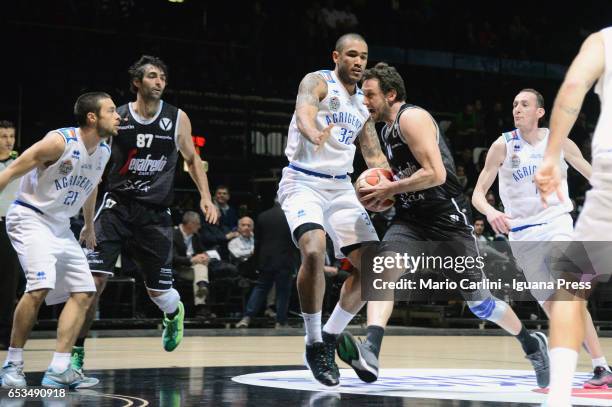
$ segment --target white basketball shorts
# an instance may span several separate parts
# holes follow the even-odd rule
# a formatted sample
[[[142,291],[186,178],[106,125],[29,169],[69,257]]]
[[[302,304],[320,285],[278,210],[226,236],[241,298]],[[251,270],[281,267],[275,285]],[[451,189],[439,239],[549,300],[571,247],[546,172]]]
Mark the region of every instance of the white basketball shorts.
[[[333,241],[336,257],[341,258],[346,257],[341,253],[341,248],[363,242],[374,242],[379,240],[368,214],[358,200],[349,178],[343,179],[328,179],[304,174],[290,168],[285,168],[279,185],[278,198],[290,226],[294,242],[297,246],[293,233],[299,226],[308,223],[314,223],[322,226]]]
[[[57,222],[30,209],[13,203],[8,211],[6,219],[6,228],[11,242],[17,253],[27,281],[25,292],[46,288],[51,289],[46,298],[46,304],[51,305],[66,302],[72,292],[96,292],[96,287],[83,250],[78,243],[69,227],[68,221]]]

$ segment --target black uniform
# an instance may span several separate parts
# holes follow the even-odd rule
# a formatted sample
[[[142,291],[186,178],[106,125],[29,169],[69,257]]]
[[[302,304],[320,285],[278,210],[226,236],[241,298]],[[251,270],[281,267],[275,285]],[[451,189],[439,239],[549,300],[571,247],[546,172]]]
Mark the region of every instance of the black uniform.
[[[383,239],[382,250],[402,251],[413,255],[410,243],[427,241],[448,242],[450,243],[430,248],[438,254],[446,254],[456,256],[469,256],[475,258],[479,255],[477,244],[468,214],[468,206],[462,193],[462,188],[457,179],[454,161],[436,123],[432,118],[437,130],[438,144],[446,172],[446,180],[444,184],[419,191],[404,193],[396,196],[396,213]],[[405,110],[421,108],[405,103],[400,109],[392,126],[385,125],[382,130],[383,148],[396,179],[407,178],[420,169],[421,166],[404,140],[399,124],[400,117]],[[462,274],[450,273],[447,277],[452,279],[467,278],[473,281],[479,281],[483,278],[480,269],[473,269]],[[415,245],[413,250],[421,250],[422,245]]]
[[[113,138],[111,160],[106,180],[106,193],[95,221],[95,227],[97,244],[96,249],[87,256],[91,272],[112,273],[115,263],[123,245],[127,245],[128,251],[139,264],[146,277],[146,288],[158,290],[166,290],[172,288],[172,253],[173,225],[169,208],[173,200],[175,171],[178,155],[176,140],[180,109],[161,101],[159,111],[154,118],[145,121],[134,113],[129,103],[118,108],[118,112],[122,118],[128,118],[127,122],[122,122],[118,135]]]

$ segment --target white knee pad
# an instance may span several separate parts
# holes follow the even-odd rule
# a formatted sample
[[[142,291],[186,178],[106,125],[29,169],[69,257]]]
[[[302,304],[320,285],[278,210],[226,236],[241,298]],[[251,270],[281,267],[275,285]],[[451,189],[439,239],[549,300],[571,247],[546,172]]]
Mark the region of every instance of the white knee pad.
[[[496,323],[501,320],[509,306],[504,302],[493,297],[490,297],[485,300],[481,301],[467,301],[468,305],[470,309],[479,319],[488,320],[494,323]]]
[[[170,313],[174,312],[177,308],[180,300],[180,296],[178,292],[173,288],[169,290],[156,297],[150,296],[151,300],[155,303],[162,312],[166,313]]]

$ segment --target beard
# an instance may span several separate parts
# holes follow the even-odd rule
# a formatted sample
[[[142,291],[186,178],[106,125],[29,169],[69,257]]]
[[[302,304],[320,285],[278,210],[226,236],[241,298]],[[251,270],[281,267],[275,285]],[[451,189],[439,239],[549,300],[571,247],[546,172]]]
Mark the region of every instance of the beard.
[[[113,136],[116,136],[118,132],[115,128],[114,126],[109,127],[97,126],[97,132],[99,137],[106,140]]]
[[[345,66],[338,65],[338,76],[340,80],[344,83],[351,84],[356,84],[361,80],[359,79],[355,79],[351,78],[350,74],[350,70]]]

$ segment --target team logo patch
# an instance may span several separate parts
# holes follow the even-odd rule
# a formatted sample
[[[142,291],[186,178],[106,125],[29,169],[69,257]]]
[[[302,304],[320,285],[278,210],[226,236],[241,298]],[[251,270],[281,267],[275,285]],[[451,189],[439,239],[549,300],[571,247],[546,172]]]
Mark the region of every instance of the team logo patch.
[[[505,402],[539,404],[545,401],[546,390],[538,389],[534,372],[530,370],[464,369],[380,369],[379,378],[376,382],[367,384],[358,379],[353,370],[341,369],[340,387],[333,391],[339,393],[390,397],[455,400],[468,400],[488,402]],[[292,370],[249,374],[233,377],[233,381],[243,384],[297,390],[312,391],[314,396],[327,389],[314,380],[309,370]],[[591,374],[579,373],[574,376],[571,405],[612,406],[612,389],[582,389],[582,384],[591,377]]]
[[[521,144],[517,143],[515,143],[513,147],[515,152],[519,152],[521,149]]]
[[[36,273],[36,280],[40,281],[41,280],[45,280],[46,278],[46,273],[43,271],[41,271]]]
[[[172,129],[173,125],[173,123],[171,119],[167,118],[162,118],[159,123],[160,128],[163,130],[168,131]]]
[[[339,109],[340,105],[340,100],[339,98],[334,96],[330,100],[329,107],[330,105],[330,110],[335,111],[336,111]]]
[[[511,160],[512,164],[512,168],[519,168],[521,161],[519,156],[515,154],[513,154]]]
[[[64,176],[67,175],[72,172],[73,168],[74,168],[71,159],[64,160],[66,161],[61,162],[58,168],[59,173]]]

